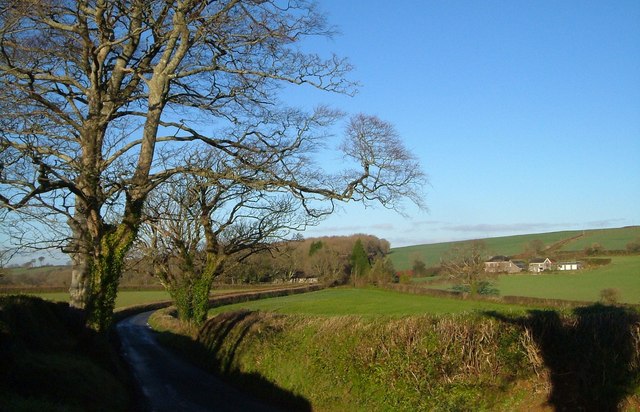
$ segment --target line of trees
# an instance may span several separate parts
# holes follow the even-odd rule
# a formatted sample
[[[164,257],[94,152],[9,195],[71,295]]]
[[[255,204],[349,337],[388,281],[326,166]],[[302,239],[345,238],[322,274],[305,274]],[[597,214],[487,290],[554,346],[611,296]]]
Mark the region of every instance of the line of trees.
[[[346,59],[304,51],[304,40],[313,36],[331,36],[334,31],[313,1],[241,0],[10,0],[0,3],[0,218],[14,246],[38,248],[58,247],[70,256],[73,266],[70,291],[70,305],[85,311],[87,326],[102,332],[110,326],[118,285],[133,245],[139,241],[154,249],[154,270],[177,299],[179,283],[171,278],[175,267],[203,281],[202,290],[185,299],[199,300],[212,277],[224,270],[227,255],[262,248],[333,213],[336,202],[354,201],[399,209],[406,198],[423,207],[421,191],[426,179],[415,157],[404,147],[392,125],[374,116],[356,115],[348,119],[340,148],[343,170],[328,173],[314,161],[314,153],[334,145],[330,131],[345,115],[323,106],[310,112],[286,105],[280,95],[285,86],[305,86],[329,92],[351,94],[357,88],[347,77],[351,67]],[[191,226],[179,234],[193,233],[193,237],[173,238],[167,236],[180,222]],[[191,257],[194,249],[203,251],[202,258]],[[172,210],[168,216],[161,213],[163,206]]]
[[[394,268],[387,256],[390,250],[389,242],[370,235],[363,234],[305,239],[281,240],[254,246],[247,235],[256,233],[247,225],[231,227],[230,238],[218,245],[213,266],[206,242],[202,244],[196,240],[200,224],[197,219],[170,219],[170,214],[161,213],[164,221],[146,224],[129,260],[129,265],[139,271],[155,276],[170,293],[175,303],[179,318],[186,322],[201,324],[206,318],[211,288],[215,284],[319,282],[328,285],[353,284],[359,286],[367,284],[381,284],[397,280]],[[216,222],[218,229],[225,225]],[[257,225],[266,225],[261,220]]]
[[[362,283],[376,283],[375,279],[367,277],[378,262],[388,262],[388,255],[390,248],[389,242],[371,235],[357,234],[349,236],[338,236],[296,240],[282,243],[273,250],[263,252],[255,255],[241,265],[235,265],[227,274],[233,281],[244,279],[257,281],[282,282],[308,281],[308,279],[316,279],[320,282],[331,285],[358,283],[357,279],[362,278]],[[392,281],[395,272],[390,271],[387,281]],[[388,268],[391,263],[386,263]]]

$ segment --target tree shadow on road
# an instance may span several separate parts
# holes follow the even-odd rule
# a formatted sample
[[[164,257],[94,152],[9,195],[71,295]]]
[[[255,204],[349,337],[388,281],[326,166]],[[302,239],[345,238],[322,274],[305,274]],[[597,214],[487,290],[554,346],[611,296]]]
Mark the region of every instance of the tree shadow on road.
[[[557,411],[617,411],[621,403],[638,388],[640,381],[640,315],[635,311],[628,308],[598,305],[576,308],[571,316],[563,316],[553,310],[533,310],[525,317],[510,317],[494,312],[487,313],[492,317],[508,323],[515,324],[529,331],[548,370],[551,388],[547,403]]]
[[[194,340],[190,337],[169,332],[157,332],[158,338],[165,345],[180,353],[198,366],[203,367],[220,376],[226,381],[243,391],[247,391],[269,404],[287,411],[312,411],[311,405],[308,400],[276,385],[257,373],[244,373],[236,369],[232,362],[239,346],[257,320],[250,317],[251,311],[240,311],[218,315],[215,322],[207,322],[200,332],[198,340]],[[223,360],[219,360],[218,353],[223,347],[223,343],[228,349],[229,345],[227,341],[231,336],[235,340]]]

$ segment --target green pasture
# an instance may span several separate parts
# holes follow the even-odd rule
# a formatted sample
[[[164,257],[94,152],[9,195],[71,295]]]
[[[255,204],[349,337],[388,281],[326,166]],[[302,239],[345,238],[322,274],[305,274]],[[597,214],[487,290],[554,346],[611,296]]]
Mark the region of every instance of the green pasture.
[[[617,289],[620,297],[619,301],[623,303],[640,304],[640,256],[621,256],[612,258],[612,262],[608,265],[596,268],[564,273],[558,272],[537,275],[531,274],[517,274],[500,276],[495,284],[502,296],[508,295],[582,301],[599,301],[601,290],[610,288]]]
[[[455,246],[463,242],[448,242],[446,243],[442,243],[421,245],[417,245],[391,249],[389,256],[396,270],[407,270],[412,268],[413,262],[417,259],[422,260],[426,265],[428,267],[438,266],[440,262],[440,257],[450,249]]]
[[[116,309],[131,306],[171,300],[170,295],[165,290],[146,290],[138,291],[125,290],[119,291],[115,305]],[[59,302],[67,302],[69,299],[69,292],[49,292],[31,293],[25,292],[26,295],[37,296],[50,301]],[[252,285],[249,287],[239,287],[218,289],[212,290],[212,295],[233,293],[240,292],[245,292],[273,288],[273,285],[259,286]],[[2,291],[0,291],[0,295],[3,295]]]
[[[407,294],[398,292],[371,288],[362,289],[350,288],[333,288],[315,292],[241,303],[214,308],[210,310],[209,315],[214,315],[224,312],[240,310],[253,310],[277,312],[287,314],[297,314],[321,316],[346,316],[350,315],[367,316],[395,316],[457,313],[479,311],[521,311],[524,307],[488,302],[472,301]]]
[[[505,255],[509,256],[519,254],[525,252],[526,247],[531,241],[536,240],[542,241],[545,247],[549,247],[561,241],[577,236],[582,232],[579,231],[564,231],[560,232],[521,235],[505,237],[489,238],[484,240],[487,250],[490,255]]]
[[[10,273],[19,276],[22,275],[46,275],[51,273],[55,271],[59,271],[68,272],[71,276],[70,266],[58,266],[46,265],[44,266],[22,267],[13,267],[5,269]]]
[[[119,292],[116,301],[116,308],[120,308],[134,305],[152,303],[161,301],[170,300],[170,295],[165,291],[154,290],[150,291],[123,291]],[[33,296],[37,296],[50,301],[63,302],[67,302],[69,299],[69,292],[46,292],[44,293],[24,293]]]
[[[615,229],[599,230],[589,230],[582,232],[583,236],[566,244],[562,249],[568,251],[580,251],[597,243],[603,246],[607,250],[626,250],[626,245],[630,242],[640,239],[640,226],[634,226]]]

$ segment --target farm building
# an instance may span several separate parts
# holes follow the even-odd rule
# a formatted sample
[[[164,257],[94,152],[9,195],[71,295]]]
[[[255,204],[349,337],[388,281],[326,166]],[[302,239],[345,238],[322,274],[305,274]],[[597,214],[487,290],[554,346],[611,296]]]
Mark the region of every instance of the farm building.
[[[553,267],[553,262],[548,258],[535,258],[530,261],[528,268],[529,272],[539,273],[547,270],[551,270]]]
[[[298,271],[293,275],[289,281],[289,283],[294,283],[313,284],[318,283],[318,277],[311,275],[305,274],[304,272]]]
[[[560,271],[565,271],[578,270],[582,268],[582,263],[580,262],[562,262],[558,264],[556,268]]]
[[[485,267],[485,272],[496,273],[516,273],[522,271],[524,266],[524,262],[516,261],[512,261],[509,257],[505,256],[495,256],[490,259],[484,263]]]

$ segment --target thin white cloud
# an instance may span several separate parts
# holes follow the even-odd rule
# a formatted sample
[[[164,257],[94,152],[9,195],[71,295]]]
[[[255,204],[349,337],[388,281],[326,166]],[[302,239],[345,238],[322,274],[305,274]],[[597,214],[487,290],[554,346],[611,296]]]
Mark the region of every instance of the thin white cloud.
[[[446,222],[438,221],[412,221],[411,223],[410,221],[411,227],[412,228],[416,228],[426,226],[430,226],[428,227],[435,226],[445,224],[446,224]]]
[[[558,229],[571,227],[575,227],[575,224],[567,223],[515,223],[513,224],[476,224],[454,225],[443,226],[442,229],[447,231],[460,232],[485,233],[512,232],[523,232]]]
[[[541,233],[555,231],[592,229],[623,226],[632,224],[628,219],[613,218],[577,223],[524,222],[504,224],[498,223],[457,224],[451,222],[422,220],[410,221],[403,224],[379,223],[368,225],[348,225],[342,226],[336,225],[311,229],[306,232],[312,236],[347,235],[358,233],[371,234],[388,240],[393,247],[399,247],[424,244],[440,243],[499,236]]]
[[[578,223],[572,223],[526,222],[507,224],[461,224],[459,225],[445,224],[440,227],[441,230],[462,233],[522,233],[522,234],[548,231],[555,230],[575,230],[576,228],[583,229],[618,227],[628,223],[628,219],[616,218],[608,219]]]
[[[587,221],[586,226],[590,228],[602,228],[615,226],[619,226],[623,225],[628,224],[628,220],[623,218],[613,218],[611,219],[600,220],[588,222]]]
[[[393,231],[397,230],[396,226],[391,223],[377,223],[379,224],[365,225],[341,226],[333,226],[317,228],[309,229],[308,232],[313,233],[330,233],[335,232],[346,233],[368,233],[374,231]]]
[[[394,224],[388,223],[382,223],[378,224],[375,224],[369,227],[372,229],[377,230],[394,230],[396,229]]]
[[[343,232],[349,232],[351,233],[356,232],[360,232],[366,229],[366,226],[330,226],[326,227],[322,226],[324,227],[318,228],[308,229],[307,232],[316,233],[321,233],[326,234],[324,233]]]

